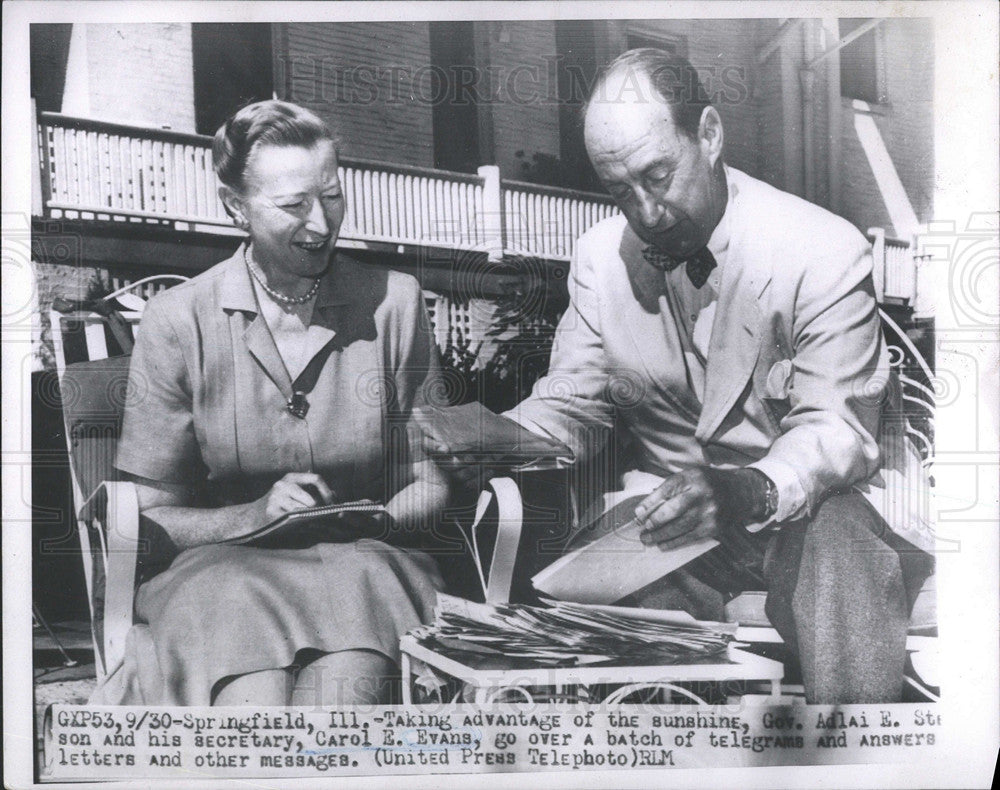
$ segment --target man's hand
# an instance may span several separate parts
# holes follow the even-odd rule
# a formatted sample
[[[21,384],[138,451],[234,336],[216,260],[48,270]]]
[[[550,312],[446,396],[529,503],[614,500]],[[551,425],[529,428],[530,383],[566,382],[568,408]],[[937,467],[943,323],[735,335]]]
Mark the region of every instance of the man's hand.
[[[713,488],[703,468],[696,468],[672,475],[642,502],[635,510],[636,519],[645,527],[639,536],[645,545],[656,545],[664,551],[707,538],[717,538],[721,531],[719,521],[720,511]]]
[[[767,503],[768,478],[756,469],[721,470],[708,467],[698,467],[672,475],[636,508],[636,519],[645,527],[639,536],[645,545],[656,545],[662,550],[669,550],[706,538],[720,539],[727,530],[738,529],[748,524],[764,520],[771,515]]]
[[[495,476],[503,468],[499,463],[503,456],[480,452],[474,454],[454,451],[443,438],[430,435],[425,427],[423,442],[423,451],[434,460],[438,467],[447,477],[452,484],[461,488],[477,490],[481,489],[490,478]]]

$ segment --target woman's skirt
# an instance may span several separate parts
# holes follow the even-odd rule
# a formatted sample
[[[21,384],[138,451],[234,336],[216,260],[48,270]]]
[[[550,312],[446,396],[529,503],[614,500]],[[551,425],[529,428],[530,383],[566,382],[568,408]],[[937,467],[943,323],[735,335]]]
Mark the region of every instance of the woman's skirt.
[[[376,651],[398,664],[400,636],[432,618],[437,591],[444,586],[433,559],[422,552],[397,548],[372,539],[347,543],[321,543],[305,549],[264,549],[242,546],[211,545],[186,550],[163,572],[140,587],[136,596],[136,624],[127,635],[125,660],[101,683],[90,701],[94,704],[209,705],[220,680],[257,671],[291,667],[302,650],[330,653],[348,650]]]

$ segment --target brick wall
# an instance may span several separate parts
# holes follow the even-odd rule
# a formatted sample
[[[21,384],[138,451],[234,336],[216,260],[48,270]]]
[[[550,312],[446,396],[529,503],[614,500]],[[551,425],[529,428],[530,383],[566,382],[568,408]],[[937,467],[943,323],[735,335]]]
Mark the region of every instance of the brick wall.
[[[842,134],[842,184],[841,215],[863,231],[870,227],[883,227],[892,235],[894,231],[889,214],[881,197],[875,177],[854,127],[854,111],[849,100],[844,100],[843,105],[841,130]],[[887,118],[876,115],[876,124],[885,138]]]
[[[755,64],[755,49],[752,35],[748,35],[747,20],[695,20],[689,23],[688,42],[688,58],[696,68],[710,69],[714,103],[722,118],[726,135],[726,158],[728,163],[756,177],[760,169],[760,158],[756,108],[752,88]]]
[[[919,221],[924,222],[932,218],[933,178],[933,33],[931,20],[917,18],[887,20],[882,26],[886,103],[873,107],[875,120],[897,173]],[[854,127],[854,110],[846,99],[843,104],[841,133],[843,153],[842,215],[863,230],[873,226],[885,227],[890,235],[900,233],[893,226],[876,181]]]
[[[786,189],[786,171],[784,159],[784,120],[782,78],[783,65],[780,50],[757,67],[753,89],[757,111],[758,169],[757,174],[759,178],[780,189]],[[761,20],[757,23],[756,36],[756,47],[764,46],[777,32],[779,27],[777,20]]]
[[[886,21],[885,26],[887,96],[892,108],[886,143],[918,219],[922,222],[930,220],[933,206],[934,138],[933,100],[934,82],[934,50],[933,21],[924,17]]]
[[[551,64],[556,51],[555,24],[543,21],[488,23],[489,49],[489,62],[499,77],[498,84],[491,85],[497,101],[486,109],[493,114],[494,163],[500,167],[502,178],[524,178],[516,152],[523,151],[528,161],[535,152],[559,157],[560,149],[558,105],[552,100],[559,94]]]
[[[32,261],[35,283],[35,306],[38,312],[35,318],[38,329],[38,345],[33,349],[38,369],[55,370],[55,364],[49,316],[53,300],[60,298],[76,301],[103,295],[111,291],[111,278],[107,270],[86,266],[58,264],[49,264]]]
[[[310,108],[326,120],[342,139],[342,150],[345,155],[413,165],[433,166],[432,91],[429,80],[430,49],[428,23],[385,22],[377,23],[279,24],[275,37],[275,83],[279,95]]]
[[[78,24],[73,26],[63,107],[63,113],[84,115],[140,125],[167,126],[180,131],[194,131],[194,83],[190,24]]]
[[[322,114],[344,137],[344,151],[350,155],[414,164],[433,164],[433,130],[430,108],[417,89],[412,99],[402,96],[398,86],[408,84],[405,75],[394,90],[391,76],[384,73],[387,66],[404,68],[407,75],[417,74],[431,61],[426,23],[334,23],[282,25],[284,39],[276,35],[278,91]],[[547,98],[556,94],[548,58],[555,54],[555,25],[542,21],[483,23],[488,37],[488,64],[494,69],[493,104],[484,110],[492,115],[494,160],[504,177],[515,178],[523,175],[516,153],[559,155],[558,109]],[[727,132],[727,160],[755,176],[774,159],[760,154],[757,104],[753,88],[755,37],[747,35],[747,20],[655,20],[628,24],[638,32],[685,37],[690,61],[708,73]],[[345,70],[355,66],[359,82],[354,84]],[[378,67],[382,73],[375,75],[366,70]]]
[[[728,163],[755,176],[760,172],[760,163],[756,101],[753,90],[756,49],[751,20],[722,20],[648,20],[628,22],[627,30],[643,35],[663,35],[669,38],[680,36],[685,40],[687,58],[697,70],[705,88],[711,95],[723,121],[725,136],[726,159]]]
[[[812,168],[813,192],[811,198],[813,202],[826,208],[831,208],[831,201],[829,172],[830,142],[829,138],[830,98],[828,83],[831,75],[828,69],[820,67],[815,69],[812,90],[813,101],[812,122],[812,140],[814,164]],[[812,56],[816,58],[823,50],[825,42],[817,23],[814,33],[814,46]]]

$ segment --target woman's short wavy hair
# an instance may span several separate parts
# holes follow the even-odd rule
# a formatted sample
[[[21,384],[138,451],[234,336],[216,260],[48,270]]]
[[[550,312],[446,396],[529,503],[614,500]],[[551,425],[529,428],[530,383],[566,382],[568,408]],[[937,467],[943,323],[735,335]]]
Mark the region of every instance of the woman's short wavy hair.
[[[256,147],[265,145],[310,147],[322,140],[337,141],[327,124],[310,110],[291,103],[278,100],[266,100],[250,104],[239,110],[226,121],[215,134],[212,147],[214,169],[221,183],[237,191],[242,191],[245,186],[245,176],[249,159]]]

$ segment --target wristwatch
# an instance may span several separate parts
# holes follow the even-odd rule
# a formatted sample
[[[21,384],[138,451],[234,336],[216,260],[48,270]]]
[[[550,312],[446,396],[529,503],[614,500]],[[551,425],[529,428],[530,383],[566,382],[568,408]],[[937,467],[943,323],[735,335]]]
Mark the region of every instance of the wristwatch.
[[[777,487],[767,474],[754,467],[744,467],[736,469],[719,469],[706,466],[701,469],[707,479],[718,504],[720,521],[742,528],[748,524],[764,524],[777,512],[779,496]]]
[[[769,519],[777,512],[779,501],[779,494],[776,486],[769,476],[761,472],[760,474],[766,482],[767,489],[765,496],[765,505],[766,511],[764,515],[764,520]]]

